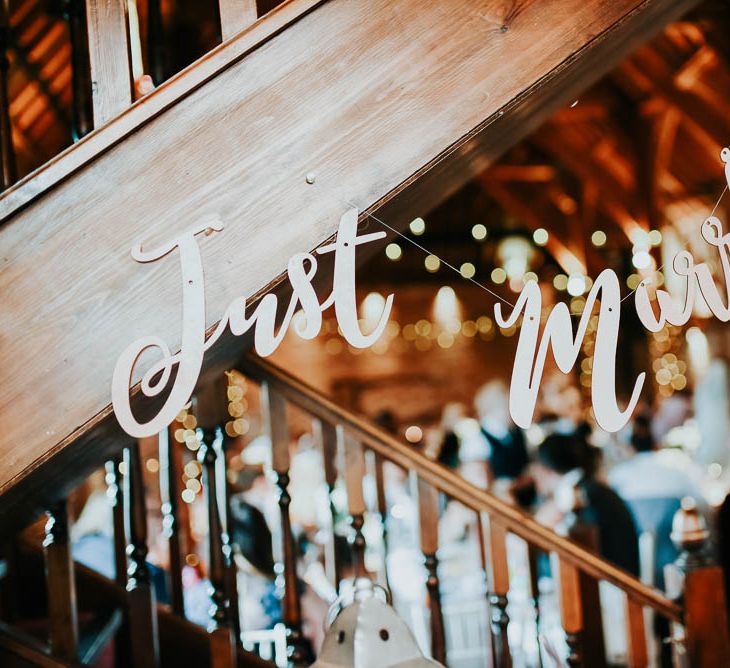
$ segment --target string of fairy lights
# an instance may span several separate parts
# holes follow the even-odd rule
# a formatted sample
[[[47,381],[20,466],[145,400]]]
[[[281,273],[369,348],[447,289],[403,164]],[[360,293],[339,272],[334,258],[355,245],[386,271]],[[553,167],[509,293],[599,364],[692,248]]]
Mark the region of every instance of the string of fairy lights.
[[[391,348],[396,352],[404,351],[411,345],[419,351],[426,351],[436,346],[446,349],[456,345],[460,339],[493,339],[497,330],[496,325],[487,314],[472,319],[442,324],[424,319],[401,326],[396,322],[391,322],[383,337],[370,351],[376,355],[383,355]],[[650,352],[654,360],[652,365],[657,393],[664,397],[685,389],[688,383],[687,362],[680,358],[682,347],[681,328],[668,326],[658,332],[648,335]],[[645,230],[637,224],[631,231],[632,251],[631,263],[635,270],[625,280],[630,292],[621,301],[626,301],[646,278],[656,288],[666,284],[662,264],[659,268],[651,251],[660,248],[665,238],[659,229]],[[592,278],[583,273],[556,273],[552,280],[552,285],[558,293],[567,292],[569,311],[575,315],[582,315],[585,305],[584,294],[592,288]],[[376,218],[374,219],[425,253],[423,264],[427,273],[436,274],[444,265],[502,300],[506,300],[475,280],[477,269],[473,262],[463,262],[458,267],[447,262],[408,237]],[[500,266],[494,267],[489,274],[490,281],[497,286],[505,284],[514,292],[519,292],[527,281],[538,280],[537,273],[527,270],[527,262],[522,261],[521,271],[515,272],[508,259]],[[582,349],[583,357],[580,361],[579,382],[585,393],[589,394],[593,361],[593,352],[598,316],[594,315],[590,319]],[[358,355],[364,352],[346,346],[342,341],[332,337],[325,342],[325,352],[335,356],[348,349],[351,354]],[[389,261],[398,262],[403,258],[404,250],[399,241],[391,241],[385,248],[385,254]],[[532,234],[532,242],[536,248],[549,246],[550,234],[545,228],[537,228]],[[471,227],[471,237],[478,243],[484,243],[490,235],[486,225],[478,223]],[[590,242],[596,249],[605,248],[609,237],[602,229],[592,231]],[[420,217],[410,222],[409,229],[412,236],[420,237],[426,233],[426,222]],[[508,329],[499,328],[500,334],[507,337],[513,336],[520,326],[520,321]],[[714,215],[727,189],[724,187],[709,216]],[[334,334],[337,328],[335,321],[326,323],[326,328]],[[549,312],[550,307],[543,309],[543,323]],[[714,272],[717,268],[711,259],[708,263]],[[524,237],[518,237],[523,245],[523,255],[525,242]],[[445,287],[438,292],[451,288]]]

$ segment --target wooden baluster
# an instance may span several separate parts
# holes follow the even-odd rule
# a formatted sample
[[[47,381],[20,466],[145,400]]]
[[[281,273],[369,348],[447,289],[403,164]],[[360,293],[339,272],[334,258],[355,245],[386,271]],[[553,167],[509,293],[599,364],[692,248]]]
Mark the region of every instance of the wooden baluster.
[[[582,600],[580,586],[580,574],[575,565],[559,556],[557,569],[560,594],[560,609],[562,625],[565,632],[569,653],[567,659],[568,666],[575,668],[584,665],[582,641],[583,627],[583,619]]]
[[[160,5],[160,0],[147,0],[147,22],[146,47],[148,63],[147,69],[155,85],[161,84],[165,79],[165,54],[164,31],[162,15]]]
[[[112,460],[107,461],[105,465],[106,474],[105,479],[107,487],[106,492],[112,513],[115,571],[115,580],[120,587],[126,589],[127,581],[127,539],[126,534],[122,466],[124,456],[120,454]],[[128,618],[128,614],[117,632],[114,649],[116,665],[122,666],[131,664]]]
[[[114,541],[115,573],[115,580],[122,587],[126,588],[127,580],[127,542],[125,526],[125,516],[123,492],[122,488],[123,478],[120,468],[122,461],[122,454],[114,459],[107,462],[105,466],[106,470],[107,497],[112,510],[112,514]]]
[[[540,622],[539,585],[539,562],[541,553],[533,544],[527,543],[528,562],[530,581],[530,588],[533,608],[535,616],[535,628],[538,652],[538,667],[542,668],[543,664],[540,637]]]
[[[429,483],[418,476],[417,483],[417,491],[419,515],[420,542],[427,574],[426,584],[429,598],[431,637],[431,653],[433,658],[440,663],[445,663],[446,659],[445,634],[441,602],[440,585],[438,574],[438,560],[437,556],[438,544],[439,500],[438,491]]]
[[[384,475],[384,458],[377,453],[373,453],[374,461],[374,474],[376,486],[376,493],[377,507],[381,523],[381,532],[383,544],[383,576],[386,588],[390,590],[387,564],[388,546],[388,514]]]
[[[47,511],[48,519],[45,529],[45,538],[43,542],[45,557],[50,632],[49,637],[52,656],[67,662],[76,663],[78,658],[78,626],[74,569],[69,540],[69,531],[66,501],[62,501]]]
[[[174,430],[178,423],[173,423],[172,427],[159,434],[159,477],[163,534],[168,541],[169,553],[169,574],[171,607],[174,613],[181,616],[185,616],[182,578],[182,558],[180,534],[178,515],[178,498],[179,494],[178,481],[182,473],[178,468],[175,447]]]
[[[291,500],[288,492],[290,456],[289,451],[289,433],[285,398],[265,383],[261,388],[262,404],[272,445],[272,468],[278,490],[278,499],[281,521],[281,539],[283,563],[284,591],[282,611],[282,618],[287,630],[287,650],[290,663],[300,665],[305,662],[306,654],[301,628],[301,609],[298,591],[296,552],[290,519],[289,508]]]
[[[693,668],[707,668],[730,665],[730,639],[728,631],[728,618],[722,569],[711,561],[707,547],[709,533],[693,499],[686,498],[673,518],[671,538],[680,552],[678,559],[666,569],[666,579],[667,594],[675,599],[680,594],[683,601],[684,643],[689,665]]]
[[[627,597],[626,602],[627,638],[628,662],[629,668],[646,668],[649,664],[647,649],[647,640],[645,631],[644,614],[643,607],[638,603]]]
[[[483,512],[479,515],[482,535],[485,539],[485,548],[487,568],[487,579],[494,664],[498,668],[511,668],[512,662],[507,632],[509,621],[507,613],[509,586],[509,577],[506,542],[507,532],[504,526],[490,518],[487,513]]]
[[[582,661],[593,668],[606,668],[606,654],[601,611],[599,584],[595,578],[579,570],[581,603],[582,609],[591,612],[583,619],[582,634]],[[581,487],[576,486],[574,490],[573,511],[566,516],[563,528],[568,537],[594,553],[598,553],[598,531],[596,525],[584,521],[583,514],[586,503]]]
[[[216,441],[215,463],[216,489],[220,527],[220,540],[223,559],[224,577],[223,583],[225,598],[228,603],[227,620],[232,629],[236,645],[240,642],[239,598],[237,584],[237,567],[235,563],[229,530],[230,522],[230,485],[227,475],[227,467],[226,450],[228,443],[224,434],[220,442]],[[227,404],[228,379],[226,374],[219,374],[198,388],[195,411],[199,425],[207,432],[223,433],[221,426],[228,419]]]
[[[221,537],[226,573],[225,584],[227,597],[230,603],[230,618],[235,640],[237,644],[241,642],[241,630],[237,576],[237,568],[233,555],[233,549],[230,539],[231,514],[230,509],[231,486],[228,477],[226,450],[229,443],[224,434],[221,446],[221,453],[216,462],[218,481],[217,489],[219,496],[219,505],[221,509],[222,531]]]
[[[220,504],[220,496],[218,492],[219,478],[217,471],[217,459],[223,456],[222,449],[223,434],[220,427],[199,429],[201,443],[198,453],[198,460],[203,468],[203,482],[205,490],[208,513],[209,565],[210,594],[211,600],[209,631],[211,643],[211,668],[231,668],[236,665],[236,648],[230,615],[230,604],[226,592],[226,557],[222,537],[224,532]]]
[[[127,8],[127,0],[86,0],[87,30],[89,46],[89,60],[94,128],[100,127],[129,107],[133,99],[133,89],[130,56],[129,31]]]
[[[257,6],[256,0],[219,0],[219,9],[222,40],[227,40],[256,21],[258,17]]]
[[[361,443],[349,434],[344,433],[344,463],[345,469],[344,473],[348,503],[348,508],[351,518],[351,526],[353,530],[353,536],[351,544],[353,557],[355,578],[366,577],[365,558],[366,543],[362,529],[364,525],[365,504],[363,490],[363,482],[366,470],[364,454]]]
[[[16,161],[12,135],[12,129],[9,112],[8,72],[9,66],[8,51],[10,38],[8,0],[3,0],[0,4],[0,172],[0,184],[4,190],[14,183],[17,179]]]
[[[132,661],[135,668],[151,668],[159,665],[159,655],[155,596],[146,559],[148,554],[146,504],[139,443],[135,443],[124,450],[124,462],[126,469],[124,480],[124,489],[126,528],[128,537],[127,555],[129,564],[127,584],[128,602],[128,628]]]
[[[339,441],[337,428],[333,424],[316,421],[315,432],[320,438],[323,460],[324,474],[328,492],[329,507],[332,523],[331,539],[326,548],[325,555],[325,567],[327,575],[334,588],[335,592],[339,593],[339,589],[342,578],[342,566],[343,560],[338,543],[335,539],[335,530],[337,518],[336,508],[334,502],[334,494],[337,477],[337,465],[338,445]]]
[[[484,580],[488,617],[491,617],[490,588],[489,584],[490,580],[489,570],[490,568],[486,546],[485,533],[485,529],[488,530],[488,526],[484,526],[479,512],[476,512],[476,518],[477,536],[480,560],[484,575]],[[496,663],[497,649],[495,645],[495,637],[491,630],[491,622],[486,635],[488,664],[490,668],[496,668]]]
[[[88,54],[88,38],[86,24],[86,9],[84,0],[63,0],[63,7],[64,15],[68,23],[71,48],[72,88],[73,109],[72,116],[72,137],[75,142],[90,132],[93,128],[91,109],[91,87]]]

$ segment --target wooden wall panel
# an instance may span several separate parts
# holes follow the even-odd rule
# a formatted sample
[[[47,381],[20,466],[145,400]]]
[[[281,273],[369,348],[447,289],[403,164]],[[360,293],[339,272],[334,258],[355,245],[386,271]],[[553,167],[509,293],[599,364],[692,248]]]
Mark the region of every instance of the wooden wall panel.
[[[692,3],[688,0],[566,0],[520,4],[517,12],[494,0],[423,3],[416,0],[330,0],[162,113],[11,218],[0,229],[0,293],[3,299],[0,326],[0,495],[55,453],[85,435],[101,449],[100,433],[120,438],[109,409],[111,373],[124,346],[142,335],[160,335],[175,350],[180,340],[180,274],[176,254],[146,265],[134,263],[128,251],[136,240],[154,247],[212,213],[222,217],[226,230],[200,240],[207,285],[207,323],[213,324],[236,295],[252,295],[279,277],[292,253],[311,249],[333,234],[350,201],[363,208],[388,203],[387,215],[422,213],[428,201],[416,186],[427,182],[431,199],[456,186],[602,73],[619,58]],[[43,490],[46,495],[60,494],[66,480],[59,460]],[[222,365],[240,353],[240,347],[220,342],[210,356]],[[71,470],[79,450],[64,460]],[[311,172],[317,177],[311,186],[304,177]]]

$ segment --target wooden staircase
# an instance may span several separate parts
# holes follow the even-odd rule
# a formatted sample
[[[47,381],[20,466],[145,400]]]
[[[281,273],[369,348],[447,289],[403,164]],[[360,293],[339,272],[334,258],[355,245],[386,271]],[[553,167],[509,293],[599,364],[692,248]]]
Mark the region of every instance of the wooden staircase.
[[[38,513],[67,491],[68,474],[93,465],[84,456],[91,449],[113,454],[123,441],[110,407],[111,374],[120,351],[141,335],[155,333],[175,350],[180,341],[179,276],[172,260],[141,267],[128,254],[134,242],[156,243],[213,214],[221,217],[226,231],[206,240],[202,250],[207,282],[207,324],[212,327],[235,295],[256,296],[281,287],[281,275],[291,254],[312,249],[333,235],[341,215],[351,205],[380,214],[397,228],[418,215],[477,173],[555,109],[571,100],[627,53],[692,4],[691,0],[563,1],[557,9],[546,3],[453,2],[447,13],[441,4],[408,0],[288,0],[240,31],[133,104],[123,2],[88,2],[87,25],[94,131],[6,190],[0,198],[0,287],[3,303],[0,399],[5,427],[0,438],[0,523],[17,520],[16,508]],[[210,371],[231,365],[241,350],[240,340],[221,340],[205,359]]]
[[[110,407],[111,374],[120,351],[139,335],[155,333],[176,349],[180,343],[179,271],[173,262],[140,268],[129,257],[133,242],[159,243],[213,213],[224,221],[225,233],[207,240],[202,250],[208,284],[206,325],[212,328],[233,296],[280,291],[287,258],[331,238],[342,213],[353,204],[400,226],[456,189],[662,27],[693,4],[692,0],[564,0],[560,3],[468,1],[422,3],[415,0],[287,0],[260,17],[252,3],[219,2],[223,43],[134,103],[126,2],[87,0],[85,31],[74,33],[72,61],[78,69],[89,63],[93,131],[9,188],[0,197],[0,291],[3,296],[0,363],[0,534],[15,546],[14,534],[45,511],[51,516],[45,542],[48,643],[34,642],[9,627],[2,630],[2,650],[20,665],[77,665],[80,660],[74,583],[81,570],[70,559],[65,506],[67,494],[107,461],[115,511],[116,583],[98,584],[124,621],[112,634],[137,668],[165,664],[165,648],[203,647],[200,666],[258,665],[239,646],[229,608],[231,567],[224,504],[208,503],[214,611],[208,635],[181,619],[179,562],[173,573],[173,613],[156,605],[146,568],[146,520],[138,446],[120,431]],[[610,582],[626,594],[632,666],[646,665],[644,607],[683,627],[686,655],[694,666],[711,666],[729,655],[720,617],[708,620],[697,607],[696,591],[711,589],[719,573],[704,567],[685,573],[683,603],[670,599],[411,450],[267,364],[240,356],[251,342],[223,338],[207,356],[203,387],[233,365],[266,389],[282,515],[283,606],[292,662],[301,658],[296,568],[287,511],[286,403],[294,403],[320,421],[327,463],[341,446],[351,462],[347,483],[358,568],[362,569],[364,500],[360,486],[364,450],[414,473],[418,480],[422,546],[429,574],[433,655],[444,656],[444,631],[440,613],[436,523],[440,492],[478,513],[492,622],[494,666],[511,665],[506,607],[510,591],[504,539],[510,532],[556,558],[571,665],[586,665],[581,637],[591,616],[580,604],[584,578]],[[216,472],[225,458],[215,422],[202,432],[201,459],[209,499],[226,495]],[[6,90],[0,126],[3,165],[9,165],[12,146]],[[175,527],[175,505],[167,511]],[[136,408],[145,409],[136,389]]]
[[[308,649],[302,635],[302,615],[297,558],[290,512],[290,436],[288,417],[294,409],[308,416],[318,437],[333,516],[324,566],[336,590],[347,561],[343,546],[334,539],[335,499],[340,482],[346,491],[349,516],[352,577],[370,577],[386,585],[392,577],[387,568],[389,508],[385,467],[394,466],[408,473],[416,499],[430,623],[431,655],[448,665],[454,639],[447,637],[448,613],[444,612],[439,564],[439,519],[444,499],[457,502],[474,514],[484,582],[483,603],[490,610],[486,664],[500,668],[512,665],[508,610],[513,588],[508,560],[508,536],[518,536],[528,547],[539,651],[546,658],[558,652],[540,633],[540,620],[547,612],[536,588],[538,555],[549,555],[559,592],[560,618],[569,650],[564,661],[570,666],[606,666],[597,582],[608,582],[620,591],[626,608],[622,620],[612,619],[612,628],[626,628],[627,665],[636,668],[659,665],[649,648],[659,641],[645,619],[666,622],[674,665],[705,667],[727,665],[730,649],[721,570],[705,560],[703,539],[688,533],[680,543],[684,552],[671,572],[674,597],[647,586],[579,543],[580,529],[563,537],[535,521],[516,507],[479,488],[356,415],[347,412],[286,372],[253,356],[245,356],[236,367],[254,391],[259,388],[261,408],[271,442],[271,473],[278,489],[279,514],[277,584],[281,593],[282,620],[287,629],[288,665],[306,665]],[[114,581],[72,561],[65,503],[58,504],[49,512],[43,542],[45,580],[38,534],[26,531],[18,541],[6,535],[5,572],[1,589],[0,655],[7,666],[158,666],[189,665],[218,667],[272,665],[243,649],[238,608],[230,602],[238,599],[228,526],[231,527],[228,440],[222,436],[228,408],[227,383],[222,379],[201,389],[197,399],[198,449],[208,513],[207,551],[211,602],[208,631],[185,620],[178,499],[184,444],[175,439],[176,423],[159,443],[161,468],[162,514],[169,531],[170,569],[167,574],[171,596],[169,605],[156,604],[147,559],[147,514],[139,444],[133,444],[107,466],[108,497],[113,506],[116,577]],[[366,569],[366,541],[363,527],[367,514],[379,518],[384,564],[377,574]],[[372,506],[367,504],[364,483],[372,475],[377,493]]]

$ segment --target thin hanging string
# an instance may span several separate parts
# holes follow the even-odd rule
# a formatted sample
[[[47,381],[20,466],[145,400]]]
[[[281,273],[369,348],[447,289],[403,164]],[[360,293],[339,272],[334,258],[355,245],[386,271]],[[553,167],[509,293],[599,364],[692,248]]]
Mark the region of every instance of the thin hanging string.
[[[727,184],[726,184],[716,202],[710,214],[704,218],[703,222],[714,215],[728,188]],[[646,284],[646,278],[645,280],[640,281],[638,285],[625,296],[621,299],[620,303],[622,303],[634,295],[634,294],[642,284]],[[662,265],[655,270],[655,273],[660,272],[665,266],[664,262]],[[685,249],[689,243],[689,241],[682,245],[681,250]]]
[[[443,264],[457,273],[463,278],[476,285],[497,299],[514,309],[515,305],[481,283],[472,278],[467,277],[462,274],[460,270],[426,248],[400,232],[369,212],[365,211],[363,213],[370,218],[419,249],[428,255],[432,255],[436,258]],[[347,202],[349,207],[358,208],[354,204]]]
[[[498,300],[514,309],[516,305],[473,278],[464,276],[459,269],[425,247],[386,223],[376,216],[366,211],[362,211],[367,217],[375,221],[398,236],[423,252],[436,258],[439,262],[455,272],[462,278],[474,284]],[[716,202],[710,214],[703,219],[703,221],[714,215],[725,194],[728,190],[728,185],[726,184]],[[632,296],[644,281],[641,281],[637,287],[633,289],[618,302],[621,304]],[[346,200],[347,205],[358,210],[361,210],[356,205]],[[655,270],[655,274],[664,268],[665,264],[662,265]],[[687,242],[680,248],[685,249],[689,242]],[[575,317],[583,314],[570,314]]]

